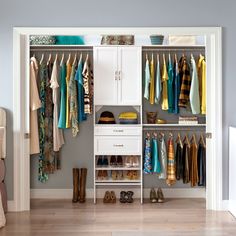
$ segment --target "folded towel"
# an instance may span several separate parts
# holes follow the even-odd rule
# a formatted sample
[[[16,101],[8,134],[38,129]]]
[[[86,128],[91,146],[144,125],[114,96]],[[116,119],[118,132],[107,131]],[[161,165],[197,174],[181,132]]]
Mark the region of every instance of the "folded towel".
[[[120,119],[137,119],[137,113],[133,112],[122,112],[124,113],[120,113],[119,118]]]

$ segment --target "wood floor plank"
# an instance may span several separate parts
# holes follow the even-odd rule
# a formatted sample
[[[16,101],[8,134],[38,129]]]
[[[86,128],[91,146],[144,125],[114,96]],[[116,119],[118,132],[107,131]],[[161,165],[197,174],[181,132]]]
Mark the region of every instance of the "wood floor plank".
[[[36,199],[31,201],[31,211],[20,213],[7,213],[7,226],[0,230],[0,236],[42,236],[42,234],[46,236],[72,236],[76,235],[95,236],[144,236],[164,235],[167,236],[199,236],[203,235],[212,236],[223,236],[236,235],[236,221],[231,214],[227,212],[205,211],[205,201],[202,199],[174,199],[168,200],[163,204],[152,204],[147,202],[141,206],[138,200],[131,204],[122,204],[118,202],[115,204],[103,204],[101,200],[95,205],[90,200],[83,204],[73,204],[67,200],[44,200]]]

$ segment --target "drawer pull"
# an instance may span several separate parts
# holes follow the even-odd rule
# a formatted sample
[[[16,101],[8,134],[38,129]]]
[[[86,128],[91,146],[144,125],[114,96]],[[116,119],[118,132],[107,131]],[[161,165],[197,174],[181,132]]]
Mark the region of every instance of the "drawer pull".
[[[115,144],[112,146],[117,147],[124,147],[124,145],[122,144]]]
[[[124,130],[113,130],[113,132],[124,132]]]

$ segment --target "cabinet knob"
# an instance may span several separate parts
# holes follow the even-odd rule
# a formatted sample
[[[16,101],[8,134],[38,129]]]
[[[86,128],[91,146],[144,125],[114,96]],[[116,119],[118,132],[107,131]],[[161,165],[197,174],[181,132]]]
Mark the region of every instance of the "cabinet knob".
[[[125,145],[121,144],[115,144],[112,146],[117,147],[123,147]]]
[[[115,71],[115,80],[117,80],[118,75],[118,71]]]

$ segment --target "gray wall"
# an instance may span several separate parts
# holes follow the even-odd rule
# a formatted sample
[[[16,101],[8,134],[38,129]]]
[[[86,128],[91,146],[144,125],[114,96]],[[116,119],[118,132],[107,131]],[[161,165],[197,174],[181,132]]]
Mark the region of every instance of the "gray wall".
[[[235,28],[236,17],[235,13],[236,5],[236,1],[232,0],[223,1],[219,0],[200,0],[196,1],[182,0],[178,1],[168,0],[130,0],[122,1],[108,0],[92,1],[70,0],[66,1],[46,0],[42,0],[37,2],[28,0],[15,1],[11,0],[0,0],[0,106],[7,108],[8,134],[7,132],[8,141],[7,152],[8,156],[6,160],[7,168],[7,174],[6,179],[9,199],[13,199],[13,164],[12,159],[13,153],[12,142],[13,144],[12,125],[13,92],[12,67],[12,31],[14,26],[79,26],[159,26],[223,26],[223,32],[223,126],[224,130],[223,135],[223,188],[223,195],[224,199],[228,199],[228,125],[236,125],[236,112],[233,112],[234,108],[234,102],[236,98],[235,87],[236,84],[234,66],[235,52],[235,43],[236,33]],[[68,143],[67,150],[70,152]]]

